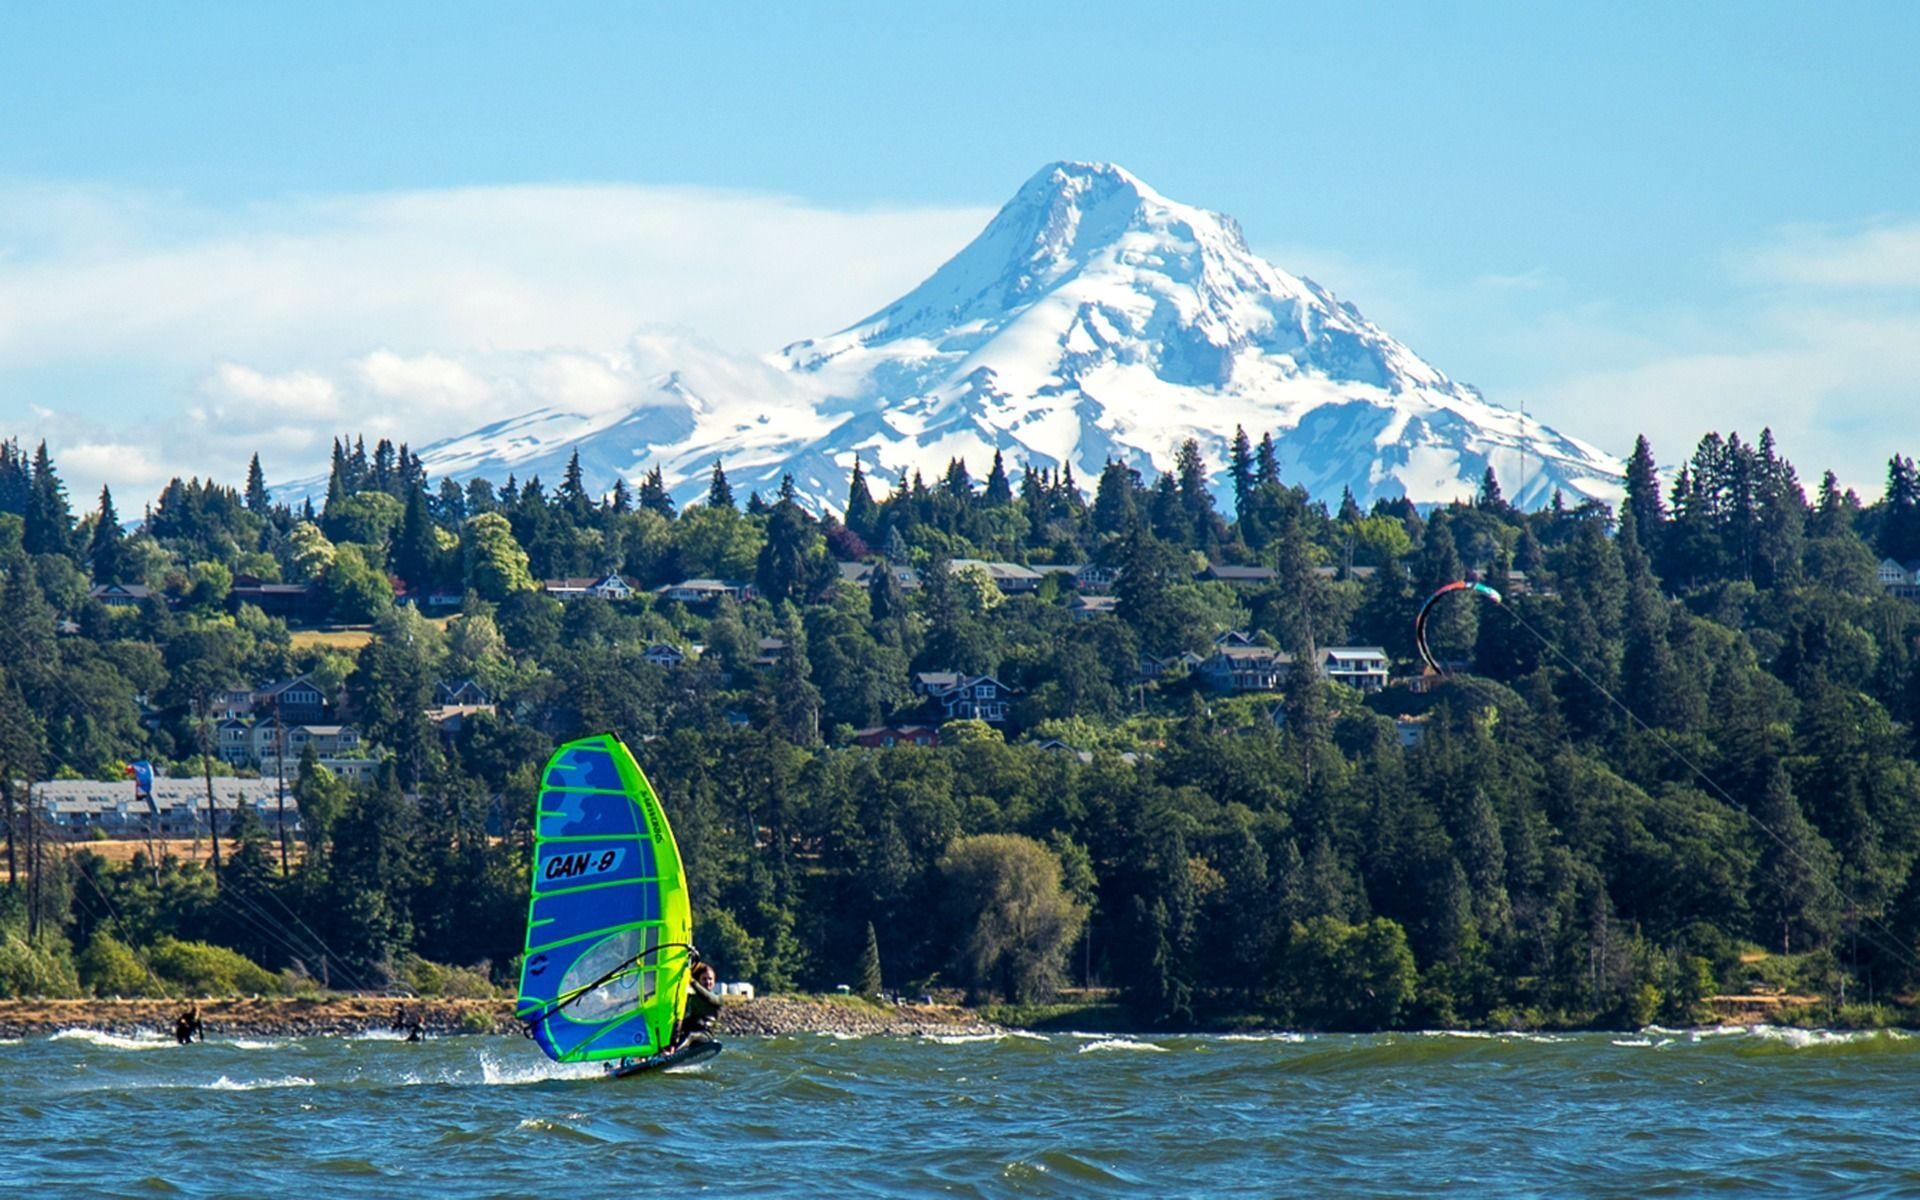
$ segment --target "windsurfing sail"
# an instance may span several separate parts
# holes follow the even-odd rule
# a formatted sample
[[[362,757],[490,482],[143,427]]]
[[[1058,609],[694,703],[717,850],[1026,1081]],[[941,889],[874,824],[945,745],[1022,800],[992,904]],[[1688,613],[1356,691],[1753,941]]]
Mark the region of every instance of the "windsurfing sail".
[[[563,744],[547,763],[537,807],[527,936],[516,1012],[543,1050],[556,1061],[571,1062],[648,1056],[668,1048],[685,1007],[690,956],[691,914],[680,853],[658,798],[625,744],[610,733]]]
[[[1465,591],[1476,592],[1489,598],[1495,603],[1503,603],[1503,597],[1499,591],[1485,584],[1456,581],[1445,584],[1435,591],[1423,604],[1416,615],[1414,623],[1414,637],[1416,648],[1429,670],[1435,673],[1444,674],[1444,669],[1432,652],[1427,642],[1427,624],[1430,612],[1441,599],[1452,593]]]

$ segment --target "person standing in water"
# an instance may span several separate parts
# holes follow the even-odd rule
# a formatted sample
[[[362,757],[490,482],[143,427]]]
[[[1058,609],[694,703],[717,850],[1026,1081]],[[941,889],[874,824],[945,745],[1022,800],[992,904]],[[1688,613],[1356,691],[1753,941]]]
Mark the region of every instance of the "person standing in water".
[[[705,1041],[712,1040],[711,1027],[712,1020],[721,1010],[721,1002],[713,990],[717,977],[714,969],[709,963],[702,961],[693,966],[689,979],[689,995],[679,1031],[671,1048],[677,1050],[697,1039]]]

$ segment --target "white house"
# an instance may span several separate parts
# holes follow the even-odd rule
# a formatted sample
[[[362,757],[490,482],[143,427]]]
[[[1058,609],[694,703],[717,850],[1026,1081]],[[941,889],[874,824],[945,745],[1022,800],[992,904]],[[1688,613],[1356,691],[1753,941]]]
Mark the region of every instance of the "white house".
[[[1366,692],[1379,691],[1387,686],[1390,666],[1388,657],[1384,649],[1379,647],[1336,647],[1321,651],[1319,665],[1321,674],[1328,679],[1344,683]]]

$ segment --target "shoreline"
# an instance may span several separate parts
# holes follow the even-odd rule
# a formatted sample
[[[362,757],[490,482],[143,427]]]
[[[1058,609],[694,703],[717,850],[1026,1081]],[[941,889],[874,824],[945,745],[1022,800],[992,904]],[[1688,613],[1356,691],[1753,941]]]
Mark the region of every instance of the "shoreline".
[[[519,1035],[512,1000],[335,996],[205,999],[197,1002],[208,1036],[293,1037],[341,1036],[403,1030],[415,1018],[426,1035]],[[856,999],[779,995],[729,1001],[714,1022],[716,1034],[736,1036],[771,1036],[806,1033],[914,1036],[924,1034],[994,1034],[1005,1029],[966,1008],[937,1005],[883,1006]],[[123,1036],[144,1033],[169,1036],[187,1000],[80,999],[76,1000],[0,1000],[0,1038],[26,1038],[79,1029]]]

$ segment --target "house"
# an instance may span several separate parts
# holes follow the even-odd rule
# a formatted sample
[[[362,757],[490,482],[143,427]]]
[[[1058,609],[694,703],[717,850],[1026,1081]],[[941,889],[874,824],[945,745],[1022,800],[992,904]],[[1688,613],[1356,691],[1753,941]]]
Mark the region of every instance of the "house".
[[[135,798],[132,780],[65,780],[32,784],[30,802],[56,836],[69,840],[84,840],[103,834],[109,838],[192,837],[209,830],[208,783],[201,778],[179,779],[156,777],[153,782],[153,805]],[[269,828],[277,828],[283,817],[288,831],[299,831],[299,813],[290,788],[284,796],[276,779],[214,778],[211,782],[214,814],[221,834],[232,832],[242,805],[252,809]]]
[[[757,640],[758,654],[752,661],[751,666],[758,670],[766,670],[777,666],[788,657],[789,643],[782,637],[763,637]]]
[[[435,689],[434,704],[439,705],[488,705],[492,703],[491,696],[472,679],[439,682]]]
[[[837,563],[842,583],[865,588],[871,585],[874,572],[884,564],[863,562]],[[911,567],[889,564],[884,565],[891,571],[902,592],[911,592],[920,589],[921,583],[917,570]]]
[[[1878,581],[1890,597],[1920,601],[1920,559],[1904,565],[1891,558],[1884,558],[1878,565]]]
[[[1116,614],[1117,599],[1109,596],[1076,595],[1068,607],[1071,618],[1077,621],[1089,620],[1099,616]]]
[[[444,743],[451,744],[456,738],[469,720],[480,714],[493,715],[497,710],[492,703],[438,704],[424,710],[424,716],[435,728]]]
[[[215,755],[223,761],[236,766],[249,764],[255,760],[250,721],[233,715],[221,718],[214,727]]]
[[[1201,679],[1211,690],[1235,693],[1278,691],[1292,665],[1292,657],[1284,652],[1261,646],[1222,644],[1198,668]]]
[[[901,745],[911,745],[925,747],[936,747],[941,743],[937,727],[921,724],[889,724],[856,731],[854,738],[855,744],[867,748],[888,748]]]
[[[252,761],[263,764],[263,774],[282,751],[290,766],[298,760],[309,743],[321,759],[360,757],[364,743],[360,731],[352,725],[334,724],[284,724],[277,726],[271,721],[260,721],[248,727]]]
[[[1079,591],[1092,593],[1104,593],[1110,590],[1119,573],[1118,568],[1094,563],[1088,563],[1074,570],[1075,586]]]
[[[124,608],[135,608],[154,595],[150,588],[136,584],[99,584],[89,590],[89,599],[109,607]]]
[[[1248,587],[1269,585],[1275,581],[1276,573],[1272,568],[1260,566],[1211,565],[1196,575],[1198,580],[1223,582],[1236,587]]]
[[[708,579],[690,579],[655,589],[655,594],[666,600],[689,604],[709,603],[724,598],[729,598],[739,603],[744,603],[754,598],[756,592],[750,583]]]
[[[218,720],[233,718],[251,718],[254,708],[254,691],[250,688],[229,688],[216,693],[211,702],[211,711],[214,718]]]
[[[254,691],[252,698],[252,712],[262,719],[276,719],[282,723],[304,723],[324,721],[328,715],[328,700],[321,688],[305,675],[286,681],[273,683]]]
[[[950,559],[948,567],[949,573],[958,573],[969,570],[977,570],[985,574],[1003,595],[1029,594],[1037,590],[1042,578],[1040,573],[1024,566],[1006,562],[989,562],[982,559]]]
[[[668,669],[682,666],[688,659],[688,654],[676,646],[663,642],[656,642],[647,646],[642,656],[645,661],[653,665]]]
[[[543,590],[558,599],[565,600],[577,599],[590,596],[613,601],[622,601],[630,598],[636,591],[632,583],[617,573],[610,573],[597,577],[571,577],[543,581]]]
[[[323,619],[326,611],[325,597],[311,584],[268,582],[248,573],[234,576],[225,604],[228,611],[237,614],[242,605],[252,604],[266,615],[295,623],[309,623]]]
[[[1011,704],[1019,692],[988,675],[972,676],[951,672],[921,672],[914,677],[914,690],[927,699],[929,708],[939,711],[943,720],[977,719],[990,723],[1000,723],[1007,719]]]
[[[1135,682],[1150,682],[1175,673],[1186,674],[1196,669],[1206,660],[1190,651],[1182,651],[1177,654],[1160,657],[1142,653],[1136,665]]]
[[[1345,567],[1337,566],[1318,566],[1313,568],[1313,572],[1316,577],[1329,581],[1338,581],[1344,577],[1357,582],[1364,582],[1372,578],[1377,572],[1377,567],[1361,565]]]
[[[1425,715],[1417,716],[1403,716],[1396,717],[1396,730],[1400,746],[1404,749],[1416,746],[1423,740],[1429,718]]]
[[[1388,684],[1390,664],[1386,652],[1381,647],[1333,647],[1320,652],[1318,666],[1323,678],[1347,684],[1365,692],[1379,691]]]
[[[1255,644],[1254,638],[1248,632],[1241,630],[1229,630],[1216,635],[1213,642],[1216,647],[1225,645],[1240,646],[1251,646]]]

